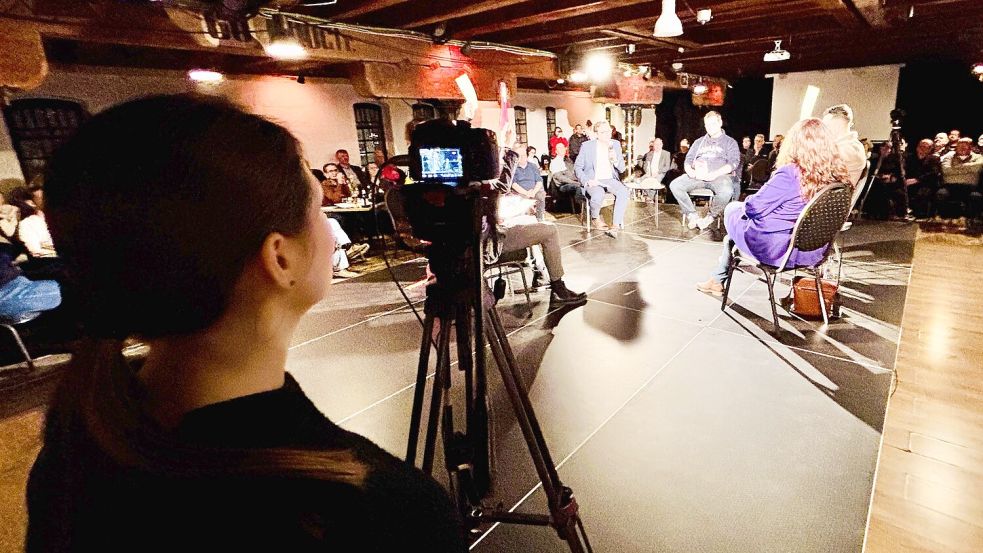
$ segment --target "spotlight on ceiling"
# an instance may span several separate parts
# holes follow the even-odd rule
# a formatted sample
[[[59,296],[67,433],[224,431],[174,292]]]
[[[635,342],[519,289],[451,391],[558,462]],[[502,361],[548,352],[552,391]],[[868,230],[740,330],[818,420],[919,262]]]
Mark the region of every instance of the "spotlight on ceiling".
[[[467,41],[460,49],[460,53],[465,56],[470,56],[472,50],[472,46],[470,41]]]
[[[677,72],[683,69],[684,65],[682,62],[673,62],[671,66],[673,70]]]
[[[709,22],[712,18],[712,10],[710,8],[697,10],[696,19],[702,26]]]
[[[635,53],[636,49],[636,45],[633,43],[631,43],[627,45],[626,50],[627,54],[631,55]]]
[[[563,85],[561,84],[564,84],[566,82],[565,79],[561,78],[559,78],[556,80],[557,84]]]
[[[972,71],[974,75],[983,75],[983,63],[978,63],[973,66]]]
[[[781,48],[781,40],[775,40],[775,49],[764,54],[763,60],[766,62],[773,62],[789,60],[791,56],[789,52]]]
[[[439,22],[435,27],[433,32],[433,36],[439,38],[443,37],[446,33],[446,22]]]
[[[697,95],[702,95],[707,92],[708,88],[704,83],[700,82],[693,86],[693,93]]]
[[[307,51],[297,40],[281,39],[273,42],[265,46],[265,50],[267,54],[274,58],[282,60],[298,60],[305,59],[308,55]]]
[[[188,78],[193,81],[203,83],[216,83],[224,80],[224,75],[221,73],[216,71],[204,69],[194,69],[188,71],[187,74]]]
[[[570,81],[574,83],[582,83],[586,82],[588,78],[587,74],[582,71],[573,71],[570,75]]]
[[[656,37],[671,37],[683,35],[683,30],[681,21],[675,12],[675,0],[662,0],[662,12],[655,24],[653,34]]]
[[[584,64],[584,70],[592,82],[603,82],[609,79],[614,68],[614,62],[612,58],[603,54],[595,53],[586,58]]]

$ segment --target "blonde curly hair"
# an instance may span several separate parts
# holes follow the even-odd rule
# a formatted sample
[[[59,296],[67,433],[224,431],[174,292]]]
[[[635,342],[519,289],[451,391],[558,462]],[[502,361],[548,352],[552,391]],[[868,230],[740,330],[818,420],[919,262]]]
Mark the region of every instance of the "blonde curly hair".
[[[790,128],[781,145],[776,163],[777,168],[793,163],[800,172],[800,192],[803,200],[809,201],[820,188],[834,183],[850,183],[849,174],[845,164],[839,154],[833,136],[819,118],[808,118],[799,121]]]

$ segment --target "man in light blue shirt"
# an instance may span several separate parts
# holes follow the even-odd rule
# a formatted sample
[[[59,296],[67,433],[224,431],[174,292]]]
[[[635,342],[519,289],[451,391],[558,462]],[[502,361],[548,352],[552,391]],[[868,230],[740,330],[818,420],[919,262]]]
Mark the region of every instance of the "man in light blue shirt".
[[[741,189],[735,173],[741,166],[740,150],[736,141],[725,134],[722,128],[722,118],[718,112],[710,111],[704,117],[704,123],[707,133],[695,141],[687,153],[683,169],[686,173],[678,177],[670,183],[670,190],[680,206],[683,216],[683,222],[691,229],[698,227],[703,230],[710,226],[714,219],[721,214],[728,203],[738,198]],[[693,189],[710,188],[714,194],[709,211],[704,217],[698,217],[692,200],[689,194]]]

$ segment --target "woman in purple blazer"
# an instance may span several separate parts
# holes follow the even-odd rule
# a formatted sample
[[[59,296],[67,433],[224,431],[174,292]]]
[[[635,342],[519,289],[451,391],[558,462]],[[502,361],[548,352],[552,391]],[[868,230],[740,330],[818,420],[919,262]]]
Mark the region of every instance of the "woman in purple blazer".
[[[787,133],[778,156],[775,171],[759,192],[751,196],[744,202],[732,202],[725,208],[724,219],[727,235],[724,241],[724,251],[709,280],[697,285],[698,290],[718,296],[722,294],[734,244],[743,253],[764,264],[778,265],[788,248],[795,222],[811,198],[823,187],[838,182],[850,182],[846,166],[837,153],[834,139],[820,119],[808,118],[797,122]],[[792,250],[786,266],[817,264],[825,255],[825,247],[811,251]]]

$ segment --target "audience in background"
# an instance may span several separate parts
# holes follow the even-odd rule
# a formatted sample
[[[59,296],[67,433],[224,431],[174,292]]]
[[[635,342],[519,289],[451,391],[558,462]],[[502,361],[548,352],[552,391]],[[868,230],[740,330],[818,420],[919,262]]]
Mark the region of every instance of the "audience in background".
[[[513,146],[513,150],[518,156],[514,170],[510,193],[529,199],[534,201],[536,219],[540,221],[544,220],[546,195],[542,181],[540,167],[537,161],[531,160],[528,154],[529,149],[523,144],[518,143]]]
[[[696,140],[686,155],[683,166],[685,174],[678,177],[670,183],[670,190],[680,206],[684,223],[691,229],[698,227],[702,230],[706,229],[717,216],[721,215],[726,205],[737,198],[741,189],[735,175],[741,164],[739,149],[735,140],[724,133],[722,126],[722,118],[718,112],[710,111],[703,117],[706,134]],[[698,217],[690,192],[702,188],[710,188],[713,192],[710,209],[704,217]]]
[[[952,208],[952,204],[965,204],[965,215],[972,220],[979,218],[983,204],[983,194],[980,189],[983,166],[983,154],[973,153],[972,148],[973,144],[971,139],[967,137],[958,140],[954,150],[941,158],[944,183],[937,193],[936,199],[938,206],[937,211],[941,217],[959,217],[958,212]]]
[[[751,171],[755,163],[762,160],[768,160],[769,151],[765,143],[765,136],[759,133],[755,135],[752,146],[746,150],[745,154],[742,160],[742,185],[751,182]]]
[[[976,146],[974,149],[974,152],[979,153],[983,153],[983,134],[981,134],[978,138]]]
[[[904,201],[904,192],[901,188],[899,161],[890,141],[880,144],[872,170],[873,177],[870,184],[871,188],[865,208],[871,216],[877,219],[888,219],[893,215],[902,217],[906,216]],[[900,203],[894,200],[901,198]]]
[[[15,206],[7,203],[4,195],[0,192],[0,251],[5,251],[15,257],[19,252],[17,234],[17,227],[20,218],[19,209]]]
[[[583,143],[590,139],[584,132],[583,125],[577,124],[574,128],[574,132],[570,138],[569,143],[569,158],[575,161],[579,155],[580,149]]]
[[[536,148],[532,146],[527,146],[526,150],[529,161],[541,169],[542,167],[542,163],[539,157],[538,157]]]
[[[798,122],[789,131],[787,142],[778,155],[776,171],[760,190],[745,201],[730,203],[725,210],[724,219],[727,232],[718,264],[708,281],[698,284],[697,289],[705,293],[721,295],[726,284],[727,273],[735,244],[741,253],[765,264],[778,265],[789,247],[793,227],[806,205],[819,190],[828,185],[848,181],[849,175],[845,163],[840,159],[835,139],[830,130],[820,119],[810,118]],[[786,263],[788,267],[815,265],[826,255],[825,247],[810,251],[793,250]]]
[[[853,130],[854,114],[852,108],[846,104],[839,104],[830,107],[825,110],[822,120],[829,128],[834,139],[840,158],[846,165],[849,175],[849,184],[855,187],[859,184],[861,176],[867,164],[867,157],[863,146],[859,141],[857,132]]]
[[[550,157],[554,157],[557,155],[556,150],[556,145],[561,143],[565,146],[569,146],[568,139],[563,136],[563,129],[557,126],[554,130],[553,134],[550,138],[548,144]]]
[[[947,148],[950,153],[955,150],[958,143],[961,138],[961,131],[957,129],[953,129],[949,131],[947,136],[948,140]]]
[[[740,148],[740,152],[743,157],[748,151],[752,145],[752,141],[750,136],[744,136],[741,141]]]
[[[595,125],[596,138],[584,143],[575,163],[575,169],[578,179],[586,188],[585,192],[590,204],[590,216],[595,227],[600,230],[609,230],[608,225],[602,220],[600,212],[606,191],[615,195],[613,222],[615,229],[622,229],[628,200],[628,190],[622,182],[620,174],[626,169],[620,142],[612,139],[610,124],[602,120]],[[616,234],[616,230],[610,234]]]
[[[919,142],[914,152],[909,154],[906,159],[905,170],[909,207],[913,216],[920,218],[930,217],[932,211],[933,200],[942,182],[942,167],[939,157],[933,154],[934,145],[932,140],[926,138]],[[896,194],[894,199],[895,205],[903,205],[904,199]],[[901,216],[905,216],[896,209],[895,213]],[[901,188],[897,187],[898,192],[901,193]]]
[[[25,277],[21,269],[15,265],[12,252],[0,247],[0,321],[7,323],[18,323],[34,317],[36,313],[53,310],[61,304],[61,293],[59,284],[53,280],[32,280]]]
[[[335,163],[327,163],[323,166],[322,170],[326,178],[321,182],[322,196],[322,207],[328,206],[343,202],[352,195],[346,176]]]

